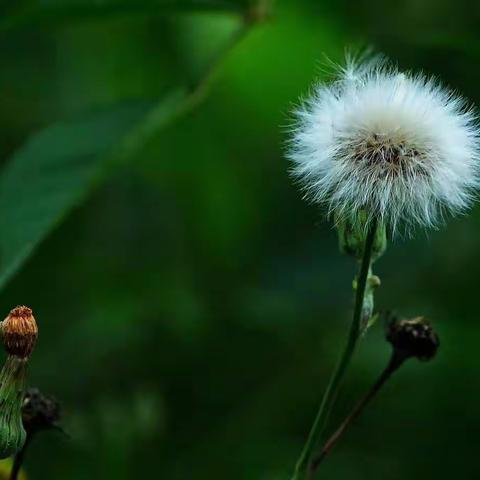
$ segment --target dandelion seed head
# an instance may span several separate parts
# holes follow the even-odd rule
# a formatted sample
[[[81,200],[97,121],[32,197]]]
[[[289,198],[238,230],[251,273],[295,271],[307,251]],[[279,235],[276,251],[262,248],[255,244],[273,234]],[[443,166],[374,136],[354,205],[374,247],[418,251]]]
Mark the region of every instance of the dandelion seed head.
[[[293,163],[292,173],[302,184],[309,199],[327,206],[329,212],[339,218],[355,216],[360,210],[367,211],[370,218],[376,217],[395,231],[400,224],[408,228],[416,225],[437,227],[445,212],[458,213],[465,211],[471,204],[480,182],[479,130],[474,113],[463,98],[442,86],[434,79],[420,74],[404,73],[382,59],[377,58],[361,62],[347,59],[346,65],[338,69],[336,78],[333,82],[316,86],[311,97],[295,111],[296,122],[289,150],[289,157]]]

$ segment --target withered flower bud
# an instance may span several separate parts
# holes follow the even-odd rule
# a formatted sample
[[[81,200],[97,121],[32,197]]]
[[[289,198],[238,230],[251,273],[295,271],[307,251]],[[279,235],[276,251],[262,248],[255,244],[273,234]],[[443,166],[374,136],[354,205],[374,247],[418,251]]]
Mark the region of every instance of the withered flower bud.
[[[26,440],[26,433],[22,421],[22,407],[24,399],[24,388],[27,362],[35,344],[38,333],[38,329],[30,308],[22,306],[13,309],[4,321],[0,323],[1,332],[5,348],[8,354],[6,361],[0,373],[0,458],[4,458],[12,455],[21,450]]]
[[[29,357],[34,347],[38,334],[37,324],[30,308],[23,306],[18,306],[12,310],[1,324],[3,339],[6,351],[11,355],[17,356],[21,358],[25,358]]]
[[[425,361],[429,360],[435,356],[439,346],[439,338],[429,323],[422,317],[417,317],[412,319],[405,319],[401,320],[395,319],[390,322],[387,333],[387,339],[391,344],[397,354],[405,358],[414,357],[420,360]]]
[[[24,427],[28,435],[44,430],[59,429],[59,424],[61,416],[61,410],[59,402],[53,397],[45,395],[37,388],[31,388],[26,391],[23,402],[22,413],[22,418]]]

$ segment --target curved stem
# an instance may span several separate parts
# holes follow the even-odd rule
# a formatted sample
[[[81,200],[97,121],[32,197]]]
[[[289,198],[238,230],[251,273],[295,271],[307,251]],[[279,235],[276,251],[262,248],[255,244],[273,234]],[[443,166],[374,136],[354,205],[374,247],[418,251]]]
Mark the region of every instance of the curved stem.
[[[342,381],[352,358],[360,333],[365,293],[371,264],[372,252],[377,226],[374,220],[369,228],[366,239],[360,267],[356,289],[355,304],[352,321],[346,344],[342,354],[325,392],[323,398],[304,448],[296,465],[294,474],[292,480],[300,480],[308,475],[310,459],[315,448],[322,434]]]
[[[322,462],[341,438],[347,429],[359,416],[367,405],[395,371],[400,367],[406,358],[407,357],[400,357],[394,353],[389,363],[378,379],[372,387],[342,423],[339,428],[335,431],[322,448],[319,454],[312,459],[309,468],[310,475],[313,476]]]
[[[259,8],[264,5],[266,0],[257,0],[250,9],[243,12],[243,19],[241,23],[231,36],[207,64],[198,77],[194,79],[188,89],[182,88],[174,91],[170,100],[175,107],[166,109],[164,98],[148,113],[143,121],[131,131],[123,142],[121,148],[121,158],[132,158],[159,130],[168,126],[195,108],[206,96],[217,71],[221,68],[225,60],[234,48],[245,38],[255,25],[267,17],[269,11],[260,9],[264,16],[251,14],[253,7],[258,4]]]

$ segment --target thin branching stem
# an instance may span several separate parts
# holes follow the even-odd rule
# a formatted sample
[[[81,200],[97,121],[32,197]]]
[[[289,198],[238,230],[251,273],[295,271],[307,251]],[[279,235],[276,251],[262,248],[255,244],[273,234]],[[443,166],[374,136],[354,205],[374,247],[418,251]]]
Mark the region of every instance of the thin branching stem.
[[[292,480],[299,480],[308,478],[310,468],[309,466],[313,452],[319,442],[343,379],[350,363],[360,335],[365,293],[371,265],[373,247],[377,228],[377,224],[374,220],[369,227],[366,239],[356,286],[355,304],[352,321],[349,332],[347,342],[338,363],[325,392],[314,422],[303,450],[296,465],[294,475]]]
[[[268,18],[268,10],[261,10],[263,17],[252,13],[258,11],[253,7],[257,4],[261,6],[265,4],[266,0],[259,0],[243,13],[242,19],[237,28],[220,48],[219,50],[205,66],[198,78],[193,79],[188,88],[179,88],[172,96],[172,101],[175,106],[165,116],[164,98],[147,114],[145,119],[127,136],[122,145],[121,158],[131,158],[159,131],[181,118],[202,102],[208,93],[212,82],[217,72],[222,66],[229,55],[257,24]]]
[[[367,393],[358,403],[338,428],[327,441],[317,456],[312,459],[309,466],[310,476],[313,477],[322,462],[341,438],[350,425],[359,417],[367,405],[378,392],[395,371],[403,364],[405,357],[402,357],[394,353],[390,359],[389,363],[375,383]]]

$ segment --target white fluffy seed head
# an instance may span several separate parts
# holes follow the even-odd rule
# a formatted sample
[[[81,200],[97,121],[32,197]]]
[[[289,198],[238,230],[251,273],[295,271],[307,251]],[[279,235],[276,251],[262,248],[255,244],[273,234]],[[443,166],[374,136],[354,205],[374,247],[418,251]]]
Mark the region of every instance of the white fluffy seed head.
[[[371,218],[375,217],[394,230],[400,225],[409,228],[417,224],[424,226],[437,226],[444,212],[459,213],[470,207],[480,180],[479,131],[475,116],[462,98],[439,85],[437,81],[419,74],[402,73],[395,67],[382,60],[376,59],[362,62],[347,61],[347,65],[339,70],[336,80],[330,84],[317,86],[312,96],[296,112],[296,123],[288,157],[294,162],[293,173],[303,184],[308,198],[325,205],[336,218],[355,217],[363,210]]]

